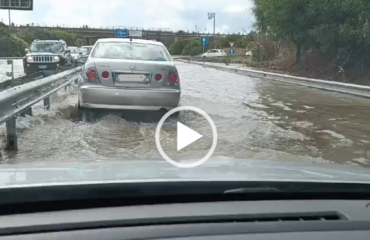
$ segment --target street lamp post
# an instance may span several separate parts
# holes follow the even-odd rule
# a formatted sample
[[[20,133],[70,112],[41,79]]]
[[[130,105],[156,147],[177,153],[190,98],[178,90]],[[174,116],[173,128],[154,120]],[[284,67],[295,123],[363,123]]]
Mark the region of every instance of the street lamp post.
[[[9,8],[8,11],[9,23],[9,27],[8,25],[9,28],[9,32],[11,29],[11,13]]]
[[[215,13],[208,13],[208,19],[213,19],[213,34],[215,34]]]

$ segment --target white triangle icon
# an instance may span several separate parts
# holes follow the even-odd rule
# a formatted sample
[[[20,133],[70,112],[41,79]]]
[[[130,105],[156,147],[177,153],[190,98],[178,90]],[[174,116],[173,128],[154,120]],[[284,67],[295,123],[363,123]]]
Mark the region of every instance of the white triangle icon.
[[[202,138],[202,135],[193,130],[179,122],[177,122],[177,151],[178,151],[201,138]]]

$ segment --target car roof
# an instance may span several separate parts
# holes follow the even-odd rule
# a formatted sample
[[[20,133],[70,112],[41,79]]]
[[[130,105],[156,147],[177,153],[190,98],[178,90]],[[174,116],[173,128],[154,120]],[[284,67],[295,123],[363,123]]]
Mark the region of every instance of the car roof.
[[[150,44],[164,46],[163,43],[156,41],[152,40],[136,39],[132,39],[132,41],[131,42],[129,38],[107,38],[103,39],[98,39],[97,42],[126,42],[139,43]]]
[[[86,45],[85,46],[81,46],[80,48],[87,47],[91,47],[92,48],[94,46]]]
[[[59,40],[35,40],[32,42],[62,42]]]

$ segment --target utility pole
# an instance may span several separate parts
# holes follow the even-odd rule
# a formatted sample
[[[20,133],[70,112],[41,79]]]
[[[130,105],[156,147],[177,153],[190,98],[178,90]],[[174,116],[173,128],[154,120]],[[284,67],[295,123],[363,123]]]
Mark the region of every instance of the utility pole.
[[[215,13],[208,13],[208,19],[213,19],[213,34],[215,34],[215,22],[216,24],[215,19],[216,18],[215,15],[216,17]]]
[[[213,34],[215,34],[215,13],[213,13]]]
[[[11,16],[10,9],[8,9],[9,23],[9,32],[11,29]]]

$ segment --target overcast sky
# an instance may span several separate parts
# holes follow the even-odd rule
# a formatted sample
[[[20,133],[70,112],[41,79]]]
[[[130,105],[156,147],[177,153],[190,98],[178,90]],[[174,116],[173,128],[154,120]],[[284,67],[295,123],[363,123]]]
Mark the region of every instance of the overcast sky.
[[[216,32],[237,32],[250,31],[254,20],[251,8],[253,4],[251,0],[34,0],[34,11],[11,11],[12,22],[19,24],[33,23],[43,25],[58,25],[73,26],[88,25],[98,27],[102,26],[119,27],[164,28],[176,31],[178,30],[195,31],[197,26],[198,31],[205,30],[211,32],[213,31],[213,20],[209,20],[207,16],[208,12],[216,12]],[[0,10],[0,20],[8,24],[8,10]]]

